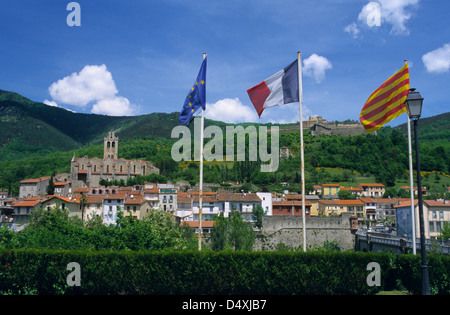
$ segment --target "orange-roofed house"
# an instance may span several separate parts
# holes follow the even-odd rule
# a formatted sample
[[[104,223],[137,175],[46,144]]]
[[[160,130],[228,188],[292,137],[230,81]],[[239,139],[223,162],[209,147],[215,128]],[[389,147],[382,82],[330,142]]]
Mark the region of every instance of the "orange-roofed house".
[[[17,229],[17,227],[22,225],[26,223],[27,222],[30,215],[32,214],[39,208],[40,204],[39,200],[37,198],[34,198],[30,199],[25,199],[25,200],[14,203],[11,205],[14,210],[12,214],[10,215],[11,219],[12,217],[13,229]]]
[[[450,204],[448,200],[441,201],[429,200],[423,200],[423,214],[425,238],[428,239],[437,239],[441,235],[441,231],[445,223],[450,223]],[[397,231],[399,235],[411,235],[412,228],[410,215],[411,211],[411,202],[409,200],[395,206],[397,213],[397,221],[398,229]],[[414,199],[414,206],[416,222],[415,230],[416,232],[416,237],[420,238],[419,210],[418,201]]]
[[[19,194],[19,198],[27,198],[34,197],[43,196],[47,194],[47,187],[49,183],[50,178],[51,177],[47,176],[46,177],[42,177],[34,179],[26,179],[21,181],[20,183]]]
[[[93,218],[97,216],[101,218],[102,218],[103,208],[103,200],[104,196],[94,195],[87,195],[86,199],[85,214],[85,220],[88,220]]]
[[[362,190],[361,195],[367,197],[381,197],[384,195],[385,191],[385,187],[383,184],[373,183],[362,183],[357,186]]]
[[[341,186],[338,184],[322,184],[322,194],[323,198],[330,198],[337,197],[339,190]]]
[[[356,216],[357,218],[362,220],[365,219],[365,211],[364,202],[360,200],[319,200],[319,214],[327,216],[334,215],[339,215],[343,213],[349,213]]]
[[[102,210],[103,222],[107,225],[116,224],[117,215],[120,210],[124,210],[125,201],[127,198],[127,192],[120,192],[113,195],[106,196],[103,200],[103,212]]]
[[[262,207],[262,201],[260,197],[255,193],[220,193],[216,196],[219,202],[219,210],[224,212],[224,216],[228,217],[232,211],[239,211],[244,221],[253,222],[253,210],[258,205]]]
[[[133,195],[133,197],[130,197],[124,201],[124,217],[126,217],[130,216],[137,220],[141,220],[142,219],[149,214],[150,210],[153,208],[150,202],[142,197],[142,195]]]
[[[81,205],[79,195],[78,195],[74,197],[66,197],[58,196],[54,195],[56,196],[51,196],[47,199],[41,202],[43,208],[45,209],[49,209],[57,207],[60,207],[62,211],[63,210],[68,210],[69,212],[69,216],[78,216],[80,219],[82,213],[81,209]]]
[[[273,200],[272,203],[272,215],[275,216],[281,216],[279,215],[287,216],[291,215],[292,216],[302,216],[302,200],[298,200],[292,199],[290,200]],[[310,216],[311,203],[309,201],[305,201],[305,214],[306,216]]]
[[[210,233],[214,227],[214,225],[215,221],[203,221],[202,219],[202,234],[205,233]],[[198,233],[199,226],[199,222],[198,220],[196,221],[183,221],[179,224],[182,226],[186,226],[190,227],[194,229],[195,233]]]

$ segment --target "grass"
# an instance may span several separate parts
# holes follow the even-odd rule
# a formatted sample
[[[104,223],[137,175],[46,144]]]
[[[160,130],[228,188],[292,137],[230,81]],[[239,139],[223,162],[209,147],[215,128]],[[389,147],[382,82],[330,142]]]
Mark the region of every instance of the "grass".
[[[381,291],[376,294],[377,295],[384,295],[382,296],[391,295],[409,295],[411,294],[407,291],[395,290],[391,291]]]

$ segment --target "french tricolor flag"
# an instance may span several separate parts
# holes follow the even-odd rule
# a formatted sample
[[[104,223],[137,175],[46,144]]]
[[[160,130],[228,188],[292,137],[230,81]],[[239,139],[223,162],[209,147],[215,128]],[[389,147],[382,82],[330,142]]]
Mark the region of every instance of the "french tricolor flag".
[[[296,60],[289,65],[269,78],[257,85],[247,90],[247,92],[259,116],[259,118],[265,108],[287,104],[299,101],[298,67],[298,60]]]

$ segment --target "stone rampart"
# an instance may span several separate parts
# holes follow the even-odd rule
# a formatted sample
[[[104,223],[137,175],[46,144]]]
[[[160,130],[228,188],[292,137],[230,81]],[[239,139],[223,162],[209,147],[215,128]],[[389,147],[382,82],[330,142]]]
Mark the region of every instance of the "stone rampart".
[[[338,217],[306,217],[306,240],[307,248],[317,245],[322,245],[327,241],[336,241],[342,250],[347,250],[354,249],[355,244],[354,229],[354,223],[355,218],[349,214],[343,214]],[[295,248],[303,246],[303,228],[302,217],[294,216],[267,216],[263,218],[263,227],[260,231],[256,233],[256,239],[254,247],[255,250],[274,250],[279,243],[284,243],[284,244]]]

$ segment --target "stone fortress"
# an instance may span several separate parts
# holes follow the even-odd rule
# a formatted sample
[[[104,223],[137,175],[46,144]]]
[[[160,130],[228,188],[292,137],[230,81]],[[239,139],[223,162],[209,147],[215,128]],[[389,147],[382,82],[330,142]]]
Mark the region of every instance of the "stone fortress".
[[[122,180],[126,181],[131,178],[141,175],[159,174],[159,169],[150,162],[141,160],[129,160],[118,157],[118,152],[119,138],[115,136],[114,131],[109,131],[108,135],[104,139],[104,152],[103,159],[95,157],[93,158],[83,157],[79,158],[73,157],[71,161],[71,172],[68,174],[56,174],[55,181],[68,183],[72,191],[81,188],[100,187],[100,179],[109,180]]]
[[[341,122],[330,122],[320,116],[309,116],[307,121],[303,121],[303,129],[307,130],[311,130],[311,135],[338,135],[342,136],[353,135],[358,135],[363,134],[366,132],[364,128],[359,121]],[[279,130],[291,130],[298,129],[299,122],[297,122],[297,126],[283,127]]]

